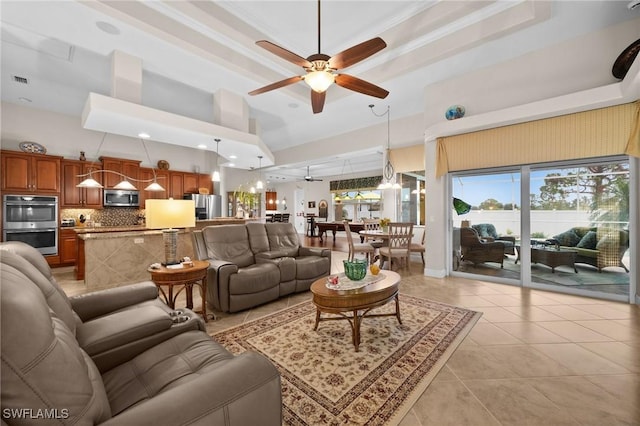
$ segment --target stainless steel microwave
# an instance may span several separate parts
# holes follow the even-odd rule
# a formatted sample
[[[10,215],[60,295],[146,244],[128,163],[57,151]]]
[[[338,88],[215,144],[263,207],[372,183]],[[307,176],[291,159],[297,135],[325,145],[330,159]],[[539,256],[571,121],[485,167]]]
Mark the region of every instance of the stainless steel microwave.
[[[122,190],[110,189],[105,189],[103,192],[104,195],[103,200],[103,207],[139,207],[139,191]]]

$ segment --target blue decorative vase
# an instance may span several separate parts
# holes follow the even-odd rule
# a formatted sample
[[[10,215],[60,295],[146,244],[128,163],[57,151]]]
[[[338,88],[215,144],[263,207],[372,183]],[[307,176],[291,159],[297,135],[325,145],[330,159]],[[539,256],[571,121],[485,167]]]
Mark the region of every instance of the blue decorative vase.
[[[465,110],[464,106],[458,105],[453,105],[448,108],[445,113],[445,118],[448,120],[453,120],[461,118],[465,115]]]

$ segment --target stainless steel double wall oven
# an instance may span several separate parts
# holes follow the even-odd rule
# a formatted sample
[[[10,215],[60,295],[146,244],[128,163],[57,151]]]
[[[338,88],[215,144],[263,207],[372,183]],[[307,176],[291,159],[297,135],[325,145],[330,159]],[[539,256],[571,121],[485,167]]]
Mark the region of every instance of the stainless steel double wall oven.
[[[58,196],[30,195],[3,195],[3,241],[22,241],[36,248],[44,255],[58,255]]]

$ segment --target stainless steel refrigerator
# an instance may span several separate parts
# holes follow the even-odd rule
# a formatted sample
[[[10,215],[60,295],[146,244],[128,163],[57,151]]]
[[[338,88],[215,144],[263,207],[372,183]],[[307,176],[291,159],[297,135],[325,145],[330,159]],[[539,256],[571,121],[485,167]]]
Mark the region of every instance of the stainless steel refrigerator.
[[[185,194],[184,198],[193,200],[195,204],[195,212],[196,219],[210,219],[220,217],[222,216],[222,197],[218,195],[190,194]]]

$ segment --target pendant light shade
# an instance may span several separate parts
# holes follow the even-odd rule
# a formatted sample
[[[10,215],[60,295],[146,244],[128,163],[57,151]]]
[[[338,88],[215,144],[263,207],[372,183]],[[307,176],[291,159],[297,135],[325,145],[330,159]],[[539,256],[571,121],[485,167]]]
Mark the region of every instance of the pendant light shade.
[[[125,190],[137,190],[137,188],[135,186],[125,179],[124,180],[120,182],[114,186],[114,189]]]
[[[259,173],[258,180],[256,184],[256,188],[259,189],[263,189],[263,183],[261,179],[261,159],[264,157],[262,156],[258,156],[259,162]]]
[[[156,182],[154,181],[145,188],[145,191],[150,191],[157,192],[164,191],[164,188]]]
[[[216,168],[213,173],[212,176],[212,181],[215,182],[220,182],[221,179],[219,169],[219,144],[221,140],[217,138],[213,140],[216,142]]]
[[[99,189],[103,188],[103,185],[102,185],[90,176],[89,177],[83,180],[83,181],[76,185],[76,187],[81,188],[95,188]]]

